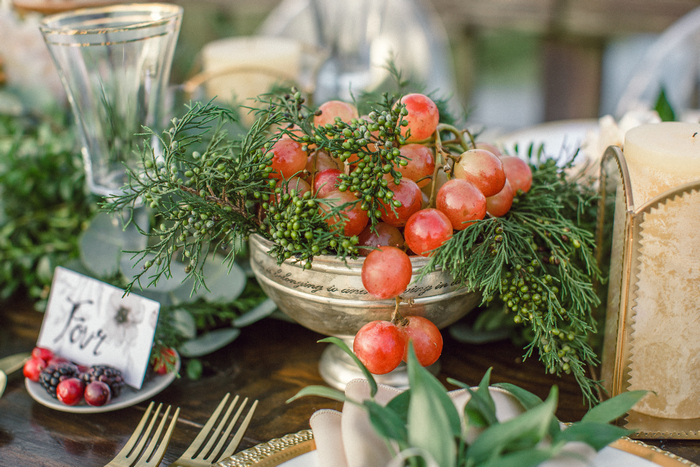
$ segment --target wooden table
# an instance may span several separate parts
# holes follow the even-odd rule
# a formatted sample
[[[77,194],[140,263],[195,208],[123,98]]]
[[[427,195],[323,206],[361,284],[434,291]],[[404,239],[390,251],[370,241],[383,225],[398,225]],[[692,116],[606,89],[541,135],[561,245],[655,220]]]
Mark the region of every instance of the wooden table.
[[[309,384],[324,384],[318,373],[317,362],[326,344],[315,343],[322,336],[291,322],[269,318],[243,329],[240,337],[228,346],[204,358],[204,378],[192,382],[183,375],[152,400],[180,407],[182,411],[162,465],[167,465],[182,454],[226,392],[259,399],[260,406],[238,450],[309,428],[308,419],[319,408],[339,408],[339,403],[311,396],[289,404],[285,401]],[[11,374],[4,396],[0,400],[0,466],[103,466],[123,447],[142,415],[149,401],[119,411],[95,414],[76,414],[59,412],[35,402],[26,391],[21,373]],[[559,418],[564,421],[579,420],[587,409],[574,379],[544,375],[543,367],[535,360],[521,361],[522,350],[506,342],[481,345],[467,345],[455,341],[444,332],[445,341],[440,378],[444,381],[447,376],[475,385],[489,367],[493,367],[492,382],[512,382],[545,398],[552,384],[560,387]],[[0,357],[33,349],[43,316],[25,303],[4,303],[0,315]],[[669,440],[652,443],[687,459],[700,463],[700,442]]]

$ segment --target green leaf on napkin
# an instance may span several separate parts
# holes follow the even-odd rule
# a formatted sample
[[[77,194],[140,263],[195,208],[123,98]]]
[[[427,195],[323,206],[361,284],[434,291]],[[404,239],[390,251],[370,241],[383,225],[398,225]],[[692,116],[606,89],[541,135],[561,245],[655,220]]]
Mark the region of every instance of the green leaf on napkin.
[[[368,410],[370,420],[372,425],[379,435],[388,439],[395,440],[398,444],[401,451],[409,447],[408,438],[408,433],[405,421],[400,412],[397,412],[391,408],[388,408],[377,403],[371,399],[363,401],[363,404]]]
[[[331,336],[320,340],[317,342],[326,343],[333,343],[339,347],[352,358],[361,370],[362,371],[370,386],[370,394],[373,398],[376,394],[378,389],[377,384],[372,375],[369,371],[362,363],[354,353],[347,345],[344,341],[336,337]]]
[[[577,441],[586,443],[597,451],[603,448],[620,437],[629,435],[635,431],[627,430],[623,428],[605,423],[589,422],[582,421],[578,423],[573,424],[569,427],[561,431],[554,441],[558,443],[563,442]]]
[[[409,344],[408,373],[411,392],[408,414],[408,436],[411,446],[421,448],[430,453],[441,467],[452,467],[456,465],[457,449],[455,437],[460,434],[461,426],[459,415],[453,403],[442,384],[427,370],[421,366],[417,359],[411,342]]]
[[[447,380],[467,390],[471,396],[465,407],[465,417],[474,427],[484,428],[498,423],[495,403],[489,391],[491,368],[489,368],[480,383],[478,389],[474,391],[466,385],[452,380]]]
[[[612,398],[601,403],[592,409],[582,418],[582,422],[591,422],[608,423],[622,416],[630,410],[648,391],[642,390],[636,390],[622,393]]]
[[[486,429],[467,450],[468,460],[476,465],[494,458],[500,454],[517,450],[523,450],[533,447],[543,440],[548,431],[557,406],[558,396],[558,389],[555,385],[551,390],[547,400],[543,403],[514,418]]]

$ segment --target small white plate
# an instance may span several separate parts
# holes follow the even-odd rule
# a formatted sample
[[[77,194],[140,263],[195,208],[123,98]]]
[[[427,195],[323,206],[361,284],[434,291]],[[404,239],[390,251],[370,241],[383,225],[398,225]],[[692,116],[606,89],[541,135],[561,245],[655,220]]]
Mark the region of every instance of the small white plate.
[[[117,410],[131,406],[150,398],[165,389],[175,378],[179,371],[181,362],[178,354],[175,364],[174,371],[163,375],[157,375],[149,381],[144,382],[141,389],[137,390],[125,385],[120,395],[103,406],[90,406],[83,400],[78,405],[72,406],[66,405],[55,399],[38,383],[25,378],[25,383],[27,390],[32,398],[41,404],[53,409],[65,412],[78,413],[97,413]]]

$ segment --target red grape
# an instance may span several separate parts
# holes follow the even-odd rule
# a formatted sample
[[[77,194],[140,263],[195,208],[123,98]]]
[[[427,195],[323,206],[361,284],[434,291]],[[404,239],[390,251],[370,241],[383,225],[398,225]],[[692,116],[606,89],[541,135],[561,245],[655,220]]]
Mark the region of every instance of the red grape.
[[[355,337],[353,345],[353,350],[357,357],[370,372],[374,374],[385,374],[390,372],[396,368],[401,362],[405,351],[405,342],[401,332],[396,325],[388,321],[377,320],[366,324],[358,331]]]
[[[400,330],[406,342],[406,349],[402,360],[407,361],[408,355],[408,342],[412,341],[414,350],[419,363],[423,366],[429,366],[436,362],[441,354],[443,346],[443,338],[438,328],[429,320],[423,317],[417,316],[407,316],[408,324],[400,327]]]
[[[501,160],[491,152],[481,149],[474,149],[463,152],[459,160],[454,167],[454,177],[467,180],[471,182],[487,197],[493,196],[502,190],[505,183],[506,177]]]
[[[388,224],[397,227],[403,227],[411,215],[421,209],[422,205],[422,193],[416,183],[409,179],[401,179],[399,185],[395,185],[394,181],[390,181],[387,187],[389,190],[393,191],[394,195],[391,201],[397,201],[401,203],[399,207],[394,207],[396,215],[388,204],[382,201],[380,203],[386,211],[381,214],[382,220]]]
[[[344,222],[343,229],[344,235],[349,236],[359,235],[363,231],[369,220],[367,212],[362,210],[359,201],[353,205],[346,206],[342,211],[348,219],[339,219],[338,216],[329,216],[326,220],[331,229],[338,228],[339,223]],[[344,204],[357,201],[357,199],[350,191],[340,192],[337,189],[328,193],[324,199],[328,203],[321,203],[320,206],[323,211],[329,212],[332,206],[340,206]]]
[[[466,180],[455,178],[444,184],[437,193],[436,202],[437,209],[444,213],[450,221],[454,229],[459,230],[466,229],[474,220],[484,219],[487,209],[486,202],[486,198],[480,190],[472,183]]]
[[[526,193],[530,190],[532,183],[532,172],[528,164],[523,160],[515,156],[503,156],[501,159],[506,177],[510,182],[512,189],[516,194],[519,189]]]
[[[111,401],[111,389],[107,383],[100,381],[93,381],[86,386],[84,393],[84,398],[88,405],[95,406],[102,406]]]
[[[499,149],[494,145],[490,143],[484,142],[477,142],[476,145],[476,149],[483,149],[488,151],[492,153],[498,157],[501,157],[501,153]]]
[[[284,136],[274,143],[270,151],[274,155],[270,164],[273,170],[270,176],[278,179],[283,178],[287,179],[301,171],[306,167],[307,161],[307,154],[302,150],[302,146],[299,142],[292,140],[289,136]]]
[[[311,190],[309,183],[303,179],[297,176],[294,176],[289,179],[286,184],[284,180],[278,180],[276,184],[276,188],[281,188],[283,193],[288,193],[292,190],[295,190],[296,195],[300,197],[305,193]],[[278,194],[278,202],[280,196]]]
[[[430,256],[433,250],[437,248],[452,237],[453,228],[449,218],[443,213],[437,209],[431,208],[418,211],[409,218],[404,229],[404,234],[405,240],[410,249],[415,253],[422,256]]]
[[[309,155],[307,159],[306,170],[311,174],[317,173],[327,169],[338,169],[339,166],[336,160],[323,150],[318,150]]]
[[[372,231],[371,227],[367,226],[360,234],[358,238],[359,241],[357,245],[360,255],[367,256],[372,250],[368,248],[359,248],[361,246],[377,247],[382,246],[393,246],[399,248],[403,247],[404,243],[404,239],[399,229],[383,222],[378,222],[375,226],[375,231]]]
[[[330,168],[317,173],[314,180],[314,191],[319,198],[323,198],[332,191],[337,191],[336,183],[341,172],[337,169]]]
[[[327,124],[335,124],[335,118],[339,117],[341,121],[348,123],[354,118],[357,119],[359,116],[357,109],[353,104],[335,100],[331,100],[326,102],[319,106],[318,111],[320,114],[314,116],[314,125],[319,126]]]
[[[439,112],[435,103],[428,97],[423,94],[416,93],[403,96],[399,101],[405,105],[408,113],[402,120],[409,122],[407,126],[402,127],[401,132],[402,136],[406,137],[406,142],[416,142],[425,140],[431,137],[435,131],[439,122]],[[406,136],[410,131],[410,136]]]
[[[421,188],[429,184],[435,168],[435,160],[432,151],[424,145],[412,143],[405,145],[400,148],[401,155],[408,159],[406,167],[399,165],[397,170],[402,173],[404,179],[410,179],[416,182],[419,187]]]
[[[498,217],[504,216],[510,209],[513,203],[514,193],[509,181],[507,181],[500,193],[486,199],[486,207],[487,211],[491,216]]]
[[[371,251],[365,259],[363,263],[361,274],[362,283],[367,291],[374,296],[381,299],[393,298],[398,296],[405,291],[411,280],[412,272],[412,267],[411,262],[407,254],[398,248],[391,246],[383,246],[378,249]]]

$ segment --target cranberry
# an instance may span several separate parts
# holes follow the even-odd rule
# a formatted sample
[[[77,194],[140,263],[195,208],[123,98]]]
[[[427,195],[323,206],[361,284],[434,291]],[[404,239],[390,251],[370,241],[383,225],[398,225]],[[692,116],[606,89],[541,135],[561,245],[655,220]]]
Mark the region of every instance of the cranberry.
[[[26,362],[24,366],[23,371],[24,376],[34,382],[38,382],[41,372],[47,365],[46,361],[40,358],[32,357]]]
[[[43,360],[47,362],[54,358],[54,352],[47,348],[35,347],[32,351],[31,356],[34,358],[38,358]]]
[[[83,382],[78,378],[75,377],[66,379],[60,382],[57,387],[56,390],[57,397],[59,401],[67,405],[77,405],[83,397],[85,387]]]

